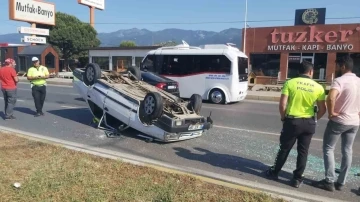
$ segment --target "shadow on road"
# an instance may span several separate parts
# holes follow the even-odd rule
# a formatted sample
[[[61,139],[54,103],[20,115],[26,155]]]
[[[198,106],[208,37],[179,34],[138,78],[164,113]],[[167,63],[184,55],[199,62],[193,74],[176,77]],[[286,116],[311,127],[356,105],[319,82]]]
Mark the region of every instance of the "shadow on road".
[[[46,111],[50,114],[52,114],[59,117],[73,121],[86,125],[89,125],[91,122],[93,116],[92,115],[87,108],[75,108],[73,109],[66,109],[56,110],[52,110]]]
[[[194,153],[187,149],[176,147],[174,149],[176,154],[181,157],[190,160],[203,162],[211,165],[215,167],[219,167],[225,169],[229,169],[238,171],[243,172],[239,175],[249,174],[264,178],[266,178],[263,172],[268,169],[268,165],[261,163],[261,162],[236,156],[225,154],[221,154],[215,153],[205,149],[199,148],[193,148],[197,151],[202,153]],[[285,184],[288,184],[288,181],[290,179],[292,178],[292,174],[287,172],[281,171],[280,176],[288,180],[282,180],[280,177],[278,181]]]
[[[355,193],[353,194],[360,196],[360,186],[359,189],[351,189],[351,193]]]
[[[31,108],[21,107],[15,107],[14,110],[25,114],[31,115],[35,115],[37,113],[35,111],[30,109]]]

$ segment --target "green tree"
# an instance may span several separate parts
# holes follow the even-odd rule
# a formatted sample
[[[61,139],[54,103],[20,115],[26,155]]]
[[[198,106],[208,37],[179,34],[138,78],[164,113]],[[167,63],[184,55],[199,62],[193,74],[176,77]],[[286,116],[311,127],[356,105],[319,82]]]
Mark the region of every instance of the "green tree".
[[[137,44],[133,41],[129,41],[131,40],[127,41],[123,41],[120,43],[120,47],[135,47],[136,45]]]
[[[165,42],[161,42],[157,44],[154,45],[159,46],[164,46],[162,47],[166,46],[164,47],[170,46],[174,46],[178,45],[178,43],[174,41],[169,41]]]
[[[56,12],[56,26],[37,26],[40,28],[46,28],[50,30],[50,34],[48,37],[48,43],[52,45],[58,52],[65,61],[67,65],[69,59],[74,59],[86,55],[89,48],[96,47],[100,46],[100,41],[97,37],[97,32],[90,24],[82,22],[77,18],[75,16],[60,12]]]

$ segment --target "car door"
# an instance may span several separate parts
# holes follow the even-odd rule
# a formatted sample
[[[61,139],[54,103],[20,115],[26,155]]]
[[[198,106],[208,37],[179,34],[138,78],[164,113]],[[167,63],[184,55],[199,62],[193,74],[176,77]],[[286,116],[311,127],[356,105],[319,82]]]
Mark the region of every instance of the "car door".
[[[114,89],[110,88],[108,91],[105,102],[104,103],[104,111],[112,116],[118,120],[128,125],[129,125],[132,109],[134,105],[133,104],[124,94],[122,94]]]
[[[103,109],[104,105],[104,102],[107,94],[108,88],[104,86],[96,84],[94,85],[89,87],[88,91],[87,92],[87,98],[88,102],[92,101],[91,102],[96,105],[101,109]]]

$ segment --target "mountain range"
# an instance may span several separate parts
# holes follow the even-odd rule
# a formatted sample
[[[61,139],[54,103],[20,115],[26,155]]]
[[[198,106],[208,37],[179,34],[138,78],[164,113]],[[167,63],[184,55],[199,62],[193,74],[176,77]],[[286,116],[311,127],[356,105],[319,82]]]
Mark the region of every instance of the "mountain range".
[[[241,35],[242,31],[241,29],[233,28],[226,29],[219,32],[198,30],[170,29],[166,29],[159,31],[152,31],[145,29],[132,28],[134,29],[126,29],[108,33],[98,33],[98,38],[101,42],[101,47],[118,46],[123,41],[130,40],[135,42],[139,46],[145,46],[154,45],[163,42],[174,41],[180,44],[182,40],[193,46],[197,46],[205,44],[220,44],[231,43],[236,44],[237,47],[241,48],[242,39]],[[0,35],[0,43],[21,43],[21,39],[23,36],[23,34],[16,33],[12,34],[8,34]]]

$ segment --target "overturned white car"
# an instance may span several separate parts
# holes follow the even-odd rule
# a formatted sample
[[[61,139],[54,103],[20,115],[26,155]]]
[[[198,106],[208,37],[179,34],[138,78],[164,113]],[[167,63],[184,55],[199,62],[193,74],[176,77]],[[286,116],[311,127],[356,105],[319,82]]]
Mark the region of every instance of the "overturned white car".
[[[202,99],[200,95],[194,94],[189,101],[185,101],[170,93],[142,81],[140,69],[136,67],[130,67],[126,72],[121,73],[106,71],[101,71],[100,67],[95,63],[90,63],[83,69],[75,69],[73,73],[74,75],[73,85],[86,101],[93,116],[106,126],[108,128],[120,132],[129,127],[149,136],[155,140],[166,142],[179,141],[198,137],[211,128],[213,123],[210,117],[204,117],[199,115],[202,104]]]

